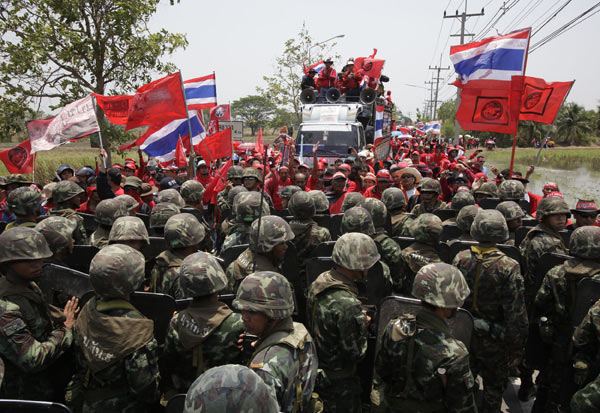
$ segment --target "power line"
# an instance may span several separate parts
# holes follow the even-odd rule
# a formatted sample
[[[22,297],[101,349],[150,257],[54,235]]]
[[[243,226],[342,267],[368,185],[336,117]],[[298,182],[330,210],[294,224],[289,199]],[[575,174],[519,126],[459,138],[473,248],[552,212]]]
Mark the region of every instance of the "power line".
[[[538,28],[532,33],[531,37],[532,37],[538,33],[552,20],[572,1],[568,0],[549,18]]]

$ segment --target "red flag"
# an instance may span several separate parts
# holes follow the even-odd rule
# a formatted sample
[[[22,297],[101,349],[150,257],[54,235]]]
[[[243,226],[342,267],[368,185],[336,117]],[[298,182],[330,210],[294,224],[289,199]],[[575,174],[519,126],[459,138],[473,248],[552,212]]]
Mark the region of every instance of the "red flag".
[[[138,139],[139,138],[137,138],[132,141],[126,144],[119,146],[118,149],[119,151],[124,152],[136,146],[139,146]]]
[[[374,47],[373,52],[369,57],[371,59],[373,59],[377,53],[377,51],[378,51],[376,47],[375,49]]]
[[[354,68],[354,73],[358,75],[363,74],[368,76],[373,79],[378,79],[380,76],[384,66],[385,60],[381,59],[376,59],[365,57],[359,57],[355,59]]]
[[[182,89],[180,73],[178,72],[152,82],[139,88],[134,96],[130,106],[125,130],[155,123],[160,123],[165,124],[174,119],[186,118],[187,114],[185,101]]]
[[[203,199],[208,202],[212,199],[214,195],[226,188],[226,184],[224,180],[227,174],[228,169],[233,165],[233,159],[231,158],[224,164],[223,164],[219,170],[219,174],[216,175],[213,180],[209,183],[205,189],[205,192],[203,196]]]
[[[200,154],[207,163],[220,158],[223,158],[232,156],[232,137],[231,128],[228,128],[204,139],[197,145],[194,146],[195,152]]]
[[[261,156],[261,159],[264,158],[264,145],[263,140],[262,127],[260,127],[259,130],[255,146],[255,152]]]
[[[98,105],[103,111],[109,122],[120,125],[126,125],[127,123],[129,109],[134,97],[133,95],[106,96],[94,93],[91,94],[95,97]]]
[[[512,76],[513,88],[522,90],[521,102],[519,119],[533,121],[543,123],[552,124],[566,96],[574,82],[557,82],[547,83],[543,79],[525,76]]]
[[[35,154],[31,154],[31,143],[29,139],[12,148],[4,150],[0,152],[0,159],[6,167],[9,173],[14,174],[21,174],[33,172]]]
[[[503,133],[515,135],[517,131],[519,117],[520,97],[521,91],[509,82],[502,82],[482,80],[472,80],[462,86],[461,95],[461,102],[456,114],[456,119],[464,130],[473,130]]]
[[[180,168],[185,168],[187,165],[187,161],[181,137],[180,137],[177,142],[175,153],[175,157],[174,161],[176,165]]]
[[[214,119],[218,121],[222,121],[220,120],[226,121],[230,120],[230,105],[228,104],[222,104],[210,109],[210,116],[211,120]]]

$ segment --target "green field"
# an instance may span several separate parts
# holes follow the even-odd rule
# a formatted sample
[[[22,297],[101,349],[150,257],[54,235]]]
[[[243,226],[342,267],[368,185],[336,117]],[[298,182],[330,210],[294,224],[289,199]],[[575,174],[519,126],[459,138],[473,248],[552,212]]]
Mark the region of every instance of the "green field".
[[[558,169],[573,170],[581,167],[585,167],[591,170],[600,170],[600,148],[596,147],[576,147],[574,148],[563,148],[543,149],[537,166],[550,167]],[[483,153],[486,157],[486,164],[496,166],[501,169],[510,165],[511,149],[508,148],[491,151],[484,150]],[[532,165],[540,149],[528,148],[517,148],[515,154],[515,164],[524,165]]]

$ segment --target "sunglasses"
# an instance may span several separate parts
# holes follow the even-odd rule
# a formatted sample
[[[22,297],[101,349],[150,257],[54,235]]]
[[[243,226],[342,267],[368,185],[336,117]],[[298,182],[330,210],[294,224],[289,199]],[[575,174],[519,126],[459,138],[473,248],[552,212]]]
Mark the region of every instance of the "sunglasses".
[[[403,174],[405,175],[401,175],[401,179],[415,178],[414,177],[414,176],[410,174]]]

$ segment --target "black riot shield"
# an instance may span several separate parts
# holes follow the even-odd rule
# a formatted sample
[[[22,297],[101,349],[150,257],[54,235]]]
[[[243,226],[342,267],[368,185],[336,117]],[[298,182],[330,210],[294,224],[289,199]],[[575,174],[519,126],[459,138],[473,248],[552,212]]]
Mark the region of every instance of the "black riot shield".
[[[163,344],[168,330],[170,321],[175,311],[175,300],[170,295],[146,292],[134,292],[130,297],[131,304],[145,316],[154,321],[154,337],[159,344]]]
[[[450,224],[448,225],[444,225],[442,228],[440,239],[442,242],[454,240],[459,238],[462,234],[461,230],[458,228],[456,224]]]
[[[478,245],[479,243],[475,241],[469,241],[455,240],[448,243],[449,249],[448,259],[447,263],[452,263],[457,254],[462,251],[468,249],[472,246]],[[517,261],[522,266],[522,258],[520,252],[518,248],[510,245],[498,244],[496,247],[505,254],[509,257]]]
[[[305,319],[306,298],[305,294],[306,286],[300,276],[297,250],[292,242],[288,242],[288,248],[284,257],[281,269],[282,274],[290,283],[294,291],[295,307],[295,313],[297,314],[296,321],[304,323]]]
[[[455,218],[457,215],[457,211],[456,211],[452,209],[437,209],[433,211],[433,214],[437,216],[443,221],[447,220],[448,219]]]
[[[568,230],[564,229],[566,230],[559,231],[559,235],[560,235],[566,248],[568,249],[569,247],[570,241],[570,237],[572,233],[572,231]]]
[[[143,222],[146,228],[149,229],[149,215],[147,214],[136,213],[136,217],[140,218]]]
[[[519,246],[526,236],[528,232],[533,228],[531,227],[527,227],[524,226],[517,228],[515,232],[515,246]]]
[[[189,207],[185,207],[181,209],[182,214],[183,213],[188,213],[194,215],[199,222],[202,223],[204,222],[204,215],[203,211],[201,211],[195,208]]]
[[[65,262],[66,266],[81,272],[88,273],[91,261],[96,254],[100,250],[96,247],[91,245],[75,245],[72,252],[65,257]]]
[[[575,303],[572,314],[572,324],[575,328],[578,326],[587,314],[593,304],[600,299],[600,280],[589,278],[591,277],[586,277],[578,282]]]
[[[88,235],[91,235],[96,229],[98,225],[96,221],[95,220],[95,215],[79,212],[76,213],[83,218],[83,224],[86,231]]]
[[[14,413],[18,412],[21,413],[25,412],[32,413],[42,412],[47,413],[71,413],[71,410],[66,406],[62,404],[53,402],[20,400],[6,399],[4,400],[0,399],[0,410],[4,413]]]
[[[415,239],[412,237],[393,237],[394,241],[395,241],[400,245],[401,249],[404,249],[411,245],[411,244],[415,242]]]
[[[185,298],[183,299],[177,299],[175,302],[175,311],[179,312],[183,310],[188,307],[193,300],[193,298]],[[223,294],[218,296],[218,300],[228,305],[232,310],[233,308],[232,302],[235,298],[235,294]]]
[[[149,237],[150,244],[145,246],[142,250],[145,260],[145,274],[146,278],[149,278],[153,269],[155,265],[155,260],[158,255],[164,251],[168,249],[168,245],[163,237]]]
[[[328,241],[320,243],[311,253],[311,257],[330,257],[332,254],[335,243],[335,241]]]
[[[318,226],[323,227],[329,229],[330,227],[330,219],[331,221],[330,215],[314,215],[313,219],[317,224]]]
[[[224,270],[226,270],[231,263],[236,260],[238,256],[242,254],[249,246],[248,244],[243,244],[241,245],[237,245],[229,248],[221,252],[220,257],[223,261],[221,263]]]
[[[522,226],[527,227],[533,227],[537,225],[538,223],[538,221],[534,218],[522,218]]]
[[[534,281],[534,286],[533,291],[538,291],[540,287],[547,272],[556,266],[563,264],[567,260],[572,258],[571,256],[563,254],[557,253],[544,253],[540,258],[536,267],[533,271],[535,276]]]
[[[330,216],[330,220],[328,229],[329,229],[332,239],[333,240],[337,240],[341,235],[341,224],[343,216],[343,214],[336,214]]]
[[[42,275],[39,280],[38,285],[48,302],[51,303],[54,301],[55,294],[59,293],[66,297],[74,296],[81,299],[88,293],[93,292],[93,288],[88,274],[66,267],[61,266],[54,264],[44,264],[42,271]]]
[[[481,200],[478,205],[483,209],[495,209],[497,205],[501,202],[499,198],[493,198],[489,197]]]

